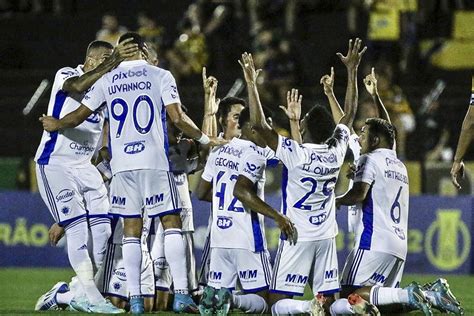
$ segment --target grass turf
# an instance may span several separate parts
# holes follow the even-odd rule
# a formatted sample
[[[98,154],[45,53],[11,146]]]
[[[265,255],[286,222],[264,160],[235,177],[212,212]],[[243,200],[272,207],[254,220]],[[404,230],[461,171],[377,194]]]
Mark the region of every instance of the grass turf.
[[[60,280],[69,281],[73,274],[72,270],[68,269],[29,269],[10,268],[6,269],[0,269],[0,314],[5,315],[39,315],[32,310],[38,297],[47,291],[55,283]],[[465,315],[474,315],[474,288],[472,285],[474,280],[474,276],[458,275],[446,276],[450,284],[451,289],[460,301],[465,309]],[[402,283],[406,284],[413,280],[423,283],[436,279],[439,276],[423,275],[406,275]],[[72,315],[71,314],[70,312],[41,312],[40,315]],[[306,293],[305,298],[311,298],[311,293]],[[416,315],[420,313],[413,312],[409,315]],[[173,314],[169,312],[159,314]],[[72,313],[73,316],[81,313]]]

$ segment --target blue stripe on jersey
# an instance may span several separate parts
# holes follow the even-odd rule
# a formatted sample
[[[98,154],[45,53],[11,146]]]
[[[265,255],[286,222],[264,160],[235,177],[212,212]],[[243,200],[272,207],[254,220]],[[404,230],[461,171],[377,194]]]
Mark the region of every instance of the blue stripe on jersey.
[[[372,185],[362,206],[363,216],[362,218],[364,229],[362,233],[361,238],[359,245],[359,249],[371,250],[371,245],[373,230],[373,208],[372,189]]]
[[[284,165],[282,168],[282,212],[285,216],[287,212],[287,194],[288,174],[288,170]],[[282,240],[286,240],[287,238],[282,232],[280,235],[280,239]]]
[[[252,227],[255,245],[255,252],[259,252],[264,250],[264,246],[263,237],[262,233],[258,216],[256,212],[252,211],[249,213],[251,213]]]
[[[58,135],[58,131],[50,132],[50,139],[46,142],[42,153],[40,157],[36,163],[43,165],[48,165],[49,161],[51,155],[54,150]],[[52,116],[58,120],[63,106],[68,94],[60,89],[56,94],[53,109]]]
[[[169,144],[168,140],[167,127],[166,108],[162,99],[161,100],[161,118],[163,133],[164,139],[163,137],[164,143],[164,147],[166,156],[168,161],[169,169],[170,171],[171,169],[171,163],[169,159]]]

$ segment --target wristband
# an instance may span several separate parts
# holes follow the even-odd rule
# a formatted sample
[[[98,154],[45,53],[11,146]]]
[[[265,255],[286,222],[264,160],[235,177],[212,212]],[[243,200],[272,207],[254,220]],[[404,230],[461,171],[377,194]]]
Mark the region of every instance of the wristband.
[[[208,136],[206,134],[202,133],[201,137],[198,139],[197,140],[200,144],[205,145],[209,144],[210,140]]]

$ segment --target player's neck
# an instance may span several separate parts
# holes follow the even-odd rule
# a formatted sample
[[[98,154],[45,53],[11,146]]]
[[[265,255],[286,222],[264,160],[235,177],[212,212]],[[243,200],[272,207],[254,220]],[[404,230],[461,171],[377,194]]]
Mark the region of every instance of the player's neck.
[[[124,60],[124,61],[128,61],[143,60],[143,58],[141,52],[137,52],[136,54]]]

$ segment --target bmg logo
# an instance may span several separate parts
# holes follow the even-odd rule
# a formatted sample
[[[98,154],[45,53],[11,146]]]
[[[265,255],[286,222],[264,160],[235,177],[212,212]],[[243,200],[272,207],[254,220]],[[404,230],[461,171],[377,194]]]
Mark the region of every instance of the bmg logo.
[[[222,229],[227,229],[231,227],[233,223],[232,218],[228,217],[220,216],[218,216],[217,222],[217,226]]]

